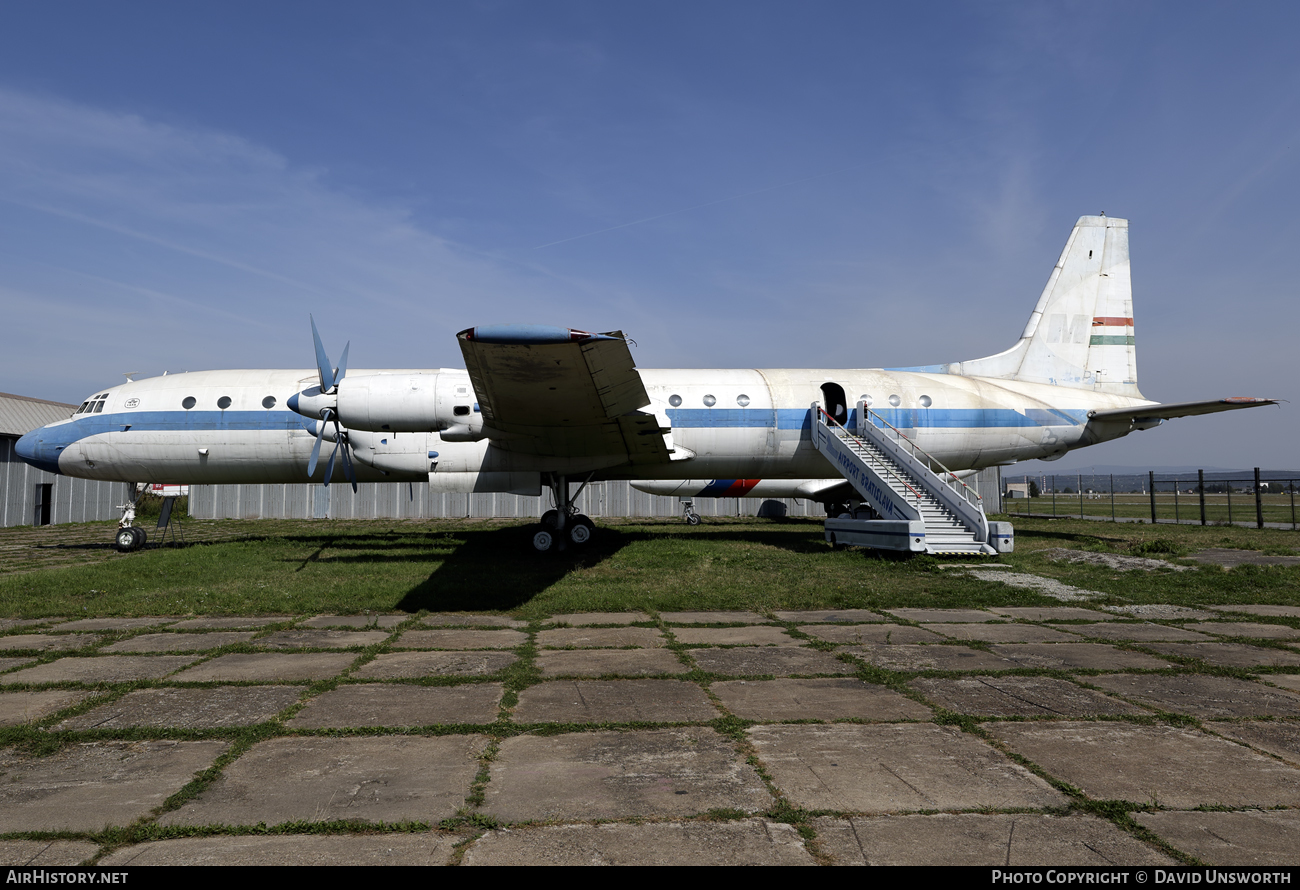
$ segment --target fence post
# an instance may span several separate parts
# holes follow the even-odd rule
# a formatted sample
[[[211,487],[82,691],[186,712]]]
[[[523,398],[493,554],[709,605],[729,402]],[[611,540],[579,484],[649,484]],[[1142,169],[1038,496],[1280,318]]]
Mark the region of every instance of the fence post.
[[[1110,498],[1112,510],[1112,522],[1116,520],[1115,513],[1114,488],[1113,474],[1110,474]]]
[[[1080,518],[1083,519],[1084,515],[1084,503],[1081,479],[1081,473],[1077,477],[1077,486],[1079,495],[1080,513]]]
[[[1057,487],[1055,475],[1051,476],[1052,498],[1052,514],[1054,518],[1056,514],[1056,505]]]
[[[1150,503],[1151,521],[1153,525],[1157,523],[1157,509],[1155,491],[1154,471],[1149,471],[1149,497]]]
[[[1264,525],[1260,476],[1260,468],[1256,467],[1254,470],[1254,476],[1255,498],[1257,526],[1258,529],[1263,529]]]
[[[1204,469],[1198,469],[1198,487],[1200,511],[1200,523],[1203,527],[1207,525],[1206,516],[1205,491],[1204,482]]]

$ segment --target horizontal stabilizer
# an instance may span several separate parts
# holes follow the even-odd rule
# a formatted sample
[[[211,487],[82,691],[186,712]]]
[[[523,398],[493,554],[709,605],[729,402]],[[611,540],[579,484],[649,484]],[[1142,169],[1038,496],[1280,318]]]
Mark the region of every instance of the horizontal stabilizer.
[[[1162,420],[1188,416],[1201,415],[1258,406],[1277,404],[1280,400],[1274,399],[1247,397],[1232,397],[1222,399],[1180,403],[1141,405],[1128,408],[1089,412],[1088,417],[1093,422],[1139,422],[1147,420]]]

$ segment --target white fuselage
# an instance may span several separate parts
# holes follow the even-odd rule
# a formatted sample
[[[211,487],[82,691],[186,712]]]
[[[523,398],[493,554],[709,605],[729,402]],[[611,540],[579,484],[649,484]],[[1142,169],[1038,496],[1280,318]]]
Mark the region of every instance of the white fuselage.
[[[954,471],[1062,455],[1067,450],[1127,434],[1128,425],[1088,426],[1088,412],[1151,404],[1146,400],[1097,391],[1010,380],[888,370],[679,370],[639,370],[652,404],[643,409],[669,418],[674,443],[694,454],[688,460],[597,468],[593,478],[678,479],[818,479],[838,476],[809,440],[809,409],[812,402],[828,403],[823,384],[842,386],[849,410],[860,399]],[[88,410],[24,436],[20,453],[34,464],[71,476],[122,481],[185,484],[304,482],[319,423],[287,409],[288,398],[317,382],[316,370],[209,370],[144,379],[97,391]],[[585,472],[579,465],[552,466],[553,458],[510,452],[481,441],[446,441],[436,432],[349,432],[359,481],[449,480],[447,490],[456,490],[451,474]],[[420,372],[349,370],[349,377]],[[336,465],[333,482],[343,480],[342,466]]]

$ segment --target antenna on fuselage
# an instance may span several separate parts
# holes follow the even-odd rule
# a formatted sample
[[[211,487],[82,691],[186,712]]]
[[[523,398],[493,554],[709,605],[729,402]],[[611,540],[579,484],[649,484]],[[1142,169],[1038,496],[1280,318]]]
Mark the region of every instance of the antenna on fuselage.
[[[132,376],[141,372],[136,372],[123,372],[123,376],[125,376],[128,382],[134,382]]]

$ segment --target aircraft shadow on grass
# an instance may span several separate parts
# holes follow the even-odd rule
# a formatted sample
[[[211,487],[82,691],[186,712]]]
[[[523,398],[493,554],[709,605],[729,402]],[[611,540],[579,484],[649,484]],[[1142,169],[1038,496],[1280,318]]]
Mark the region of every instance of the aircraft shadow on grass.
[[[395,608],[412,613],[421,609],[436,611],[510,610],[522,606],[577,569],[595,566],[632,544],[661,540],[666,536],[642,530],[601,527],[586,548],[522,558],[519,544],[533,534],[532,526],[522,526],[465,533],[463,543],[447,556],[426,580],[412,587]],[[709,533],[706,541],[764,544],[797,553],[810,553],[827,551],[818,529],[809,528],[807,534],[791,534],[789,530],[773,527]]]
[[[412,587],[393,605],[396,610],[413,613],[423,609],[431,611],[506,611],[522,606],[576,570],[601,564],[629,545],[677,537],[678,528],[663,532],[600,526],[588,545],[558,553],[532,554],[523,546],[534,532],[534,526],[511,526],[487,529],[440,530],[421,534],[405,532],[297,536],[294,541],[313,548],[308,557],[295,559],[295,571],[304,571],[317,562],[338,565],[430,564],[429,576]],[[721,543],[734,542],[765,545],[797,554],[829,553],[819,526],[807,522],[798,526],[777,523],[767,526],[701,532],[680,530],[681,537]]]

